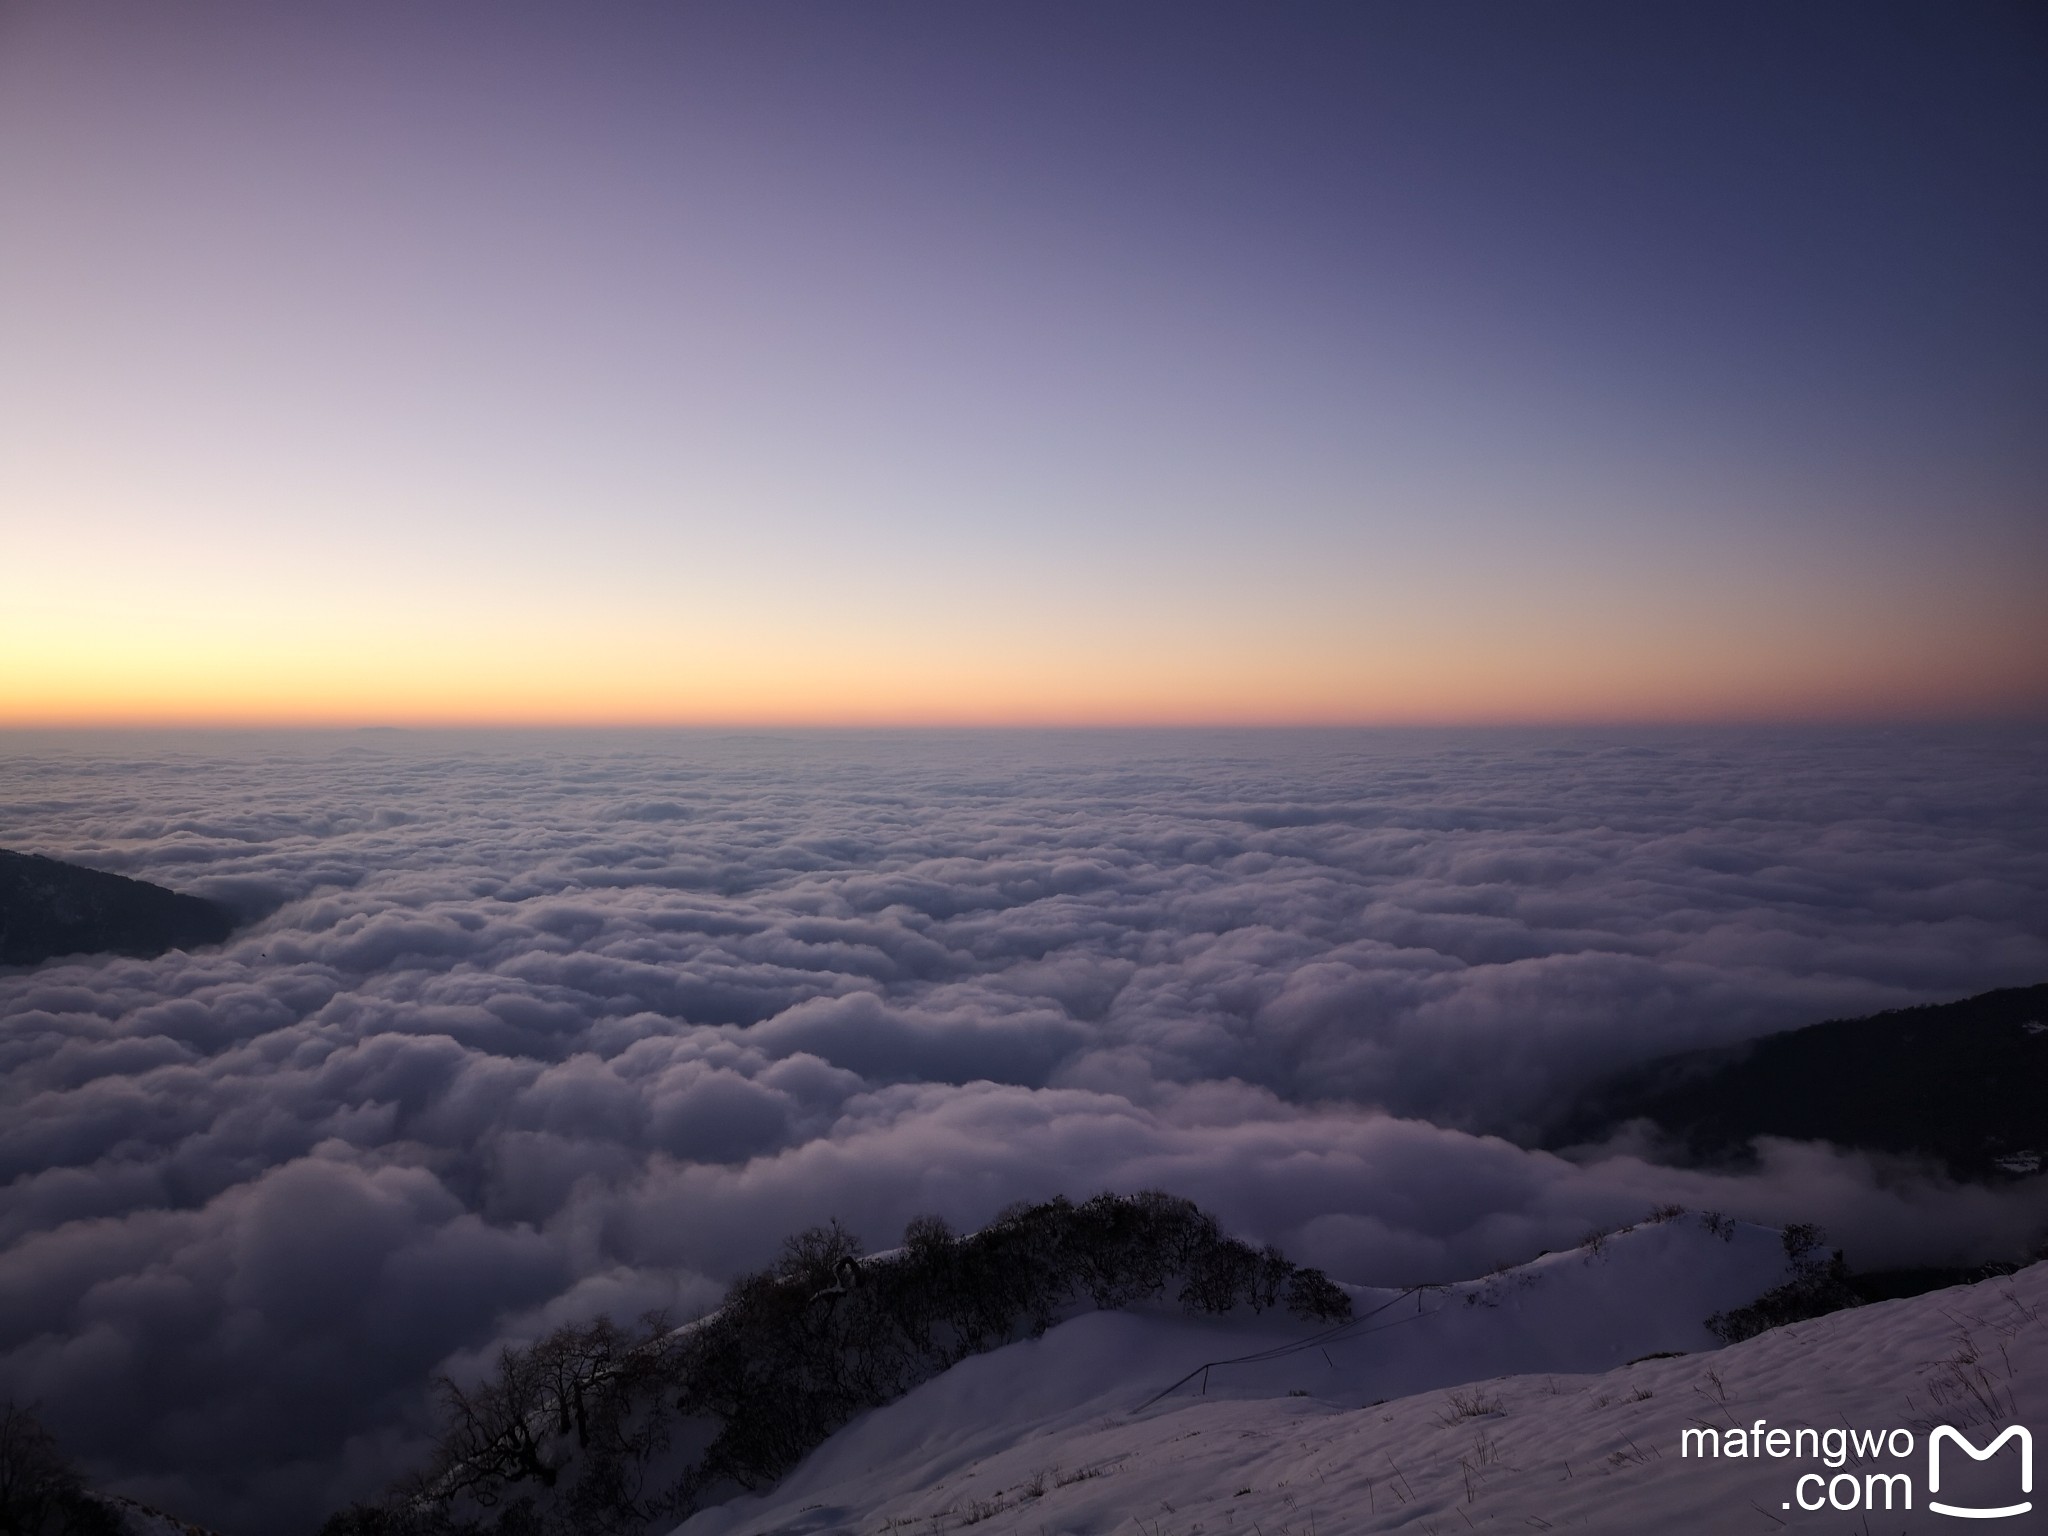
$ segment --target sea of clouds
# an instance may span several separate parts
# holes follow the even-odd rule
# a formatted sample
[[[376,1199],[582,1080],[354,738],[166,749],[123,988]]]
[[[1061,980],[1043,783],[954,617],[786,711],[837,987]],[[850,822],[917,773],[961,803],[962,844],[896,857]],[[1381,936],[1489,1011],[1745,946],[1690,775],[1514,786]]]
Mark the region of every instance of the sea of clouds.
[[[923,1211],[970,1229],[1015,1200],[1158,1186],[1199,1200],[1235,1231],[1360,1283],[1452,1278],[1567,1244],[1670,1200],[1768,1221],[1820,1220],[1861,1264],[1980,1257],[2033,1242],[2048,1214],[2031,1185],[2000,1196],[1821,1147],[1777,1146],[1747,1175],[1665,1169],[1622,1144],[1574,1162],[1519,1147],[1592,1076],[1660,1054],[1823,1019],[2048,980],[2048,732],[2017,730],[1228,733],[0,735],[0,842],[226,900],[250,920],[222,949],[146,960],[82,957],[0,975],[0,1392],[28,1402],[110,1484],[236,1533],[295,1531],[377,1486],[416,1455],[437,1371],[473,1378],[502,1346],[599,1312],[694,1314],[798,1228],[836,1216],[880,1248]]]

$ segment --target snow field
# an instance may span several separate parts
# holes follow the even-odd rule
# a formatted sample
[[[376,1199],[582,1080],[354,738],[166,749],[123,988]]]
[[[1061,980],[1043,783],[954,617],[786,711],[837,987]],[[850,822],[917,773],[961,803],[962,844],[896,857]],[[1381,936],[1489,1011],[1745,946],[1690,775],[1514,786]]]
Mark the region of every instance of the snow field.
[[[2008,1278],[1836,1314],[1716,1351],[1700,1320],[1774,1284],[1785,1268],[1775,1231],[1739,1224],[1710,1231],[1690,1216],[1458,1286],[1407,1293],[1358,1293],[1360,1322],[1279,1357],[1219,1366],[1148,1407],[1138,1405],[1197,1366],[1318,1337],[1297,1324],[1258,1319],[1205,1322],[1132,1312],[1085,1315],[1032,1340],[970,1360],[845,1428],[774,1491],[704,1511],[680,1528],[682,1536],[759,1536],[803,1532],[952,1532],[1276,1536],[1356,1531],[1827,1532],[1892,1533],[1967,1529],[1926,1509],[1926,1430],[1948,1421],[1983,1443],[2010,1420],[2048,1428],[2048,1264]],[[1761,1418],[1767,1428],[1912,1432],[1911,1456],[1706,1459],[1680,1454],[1685,1429],[1748,1430]],[[1825,1507],[1826,1478],[1910,1473],[1915,1508],[1852,1514]],[[2014,1456],[1987,1464],[1950,1456],[1939,1496],[1961,1503],[2010,1501]],[[2048,1530],[2040,1511],[1977,1525],[1992,1531]],[[1796,1507],[1796,1479],[1810,1472],[1824,1480],[1803,1490],[1818,1512]]]

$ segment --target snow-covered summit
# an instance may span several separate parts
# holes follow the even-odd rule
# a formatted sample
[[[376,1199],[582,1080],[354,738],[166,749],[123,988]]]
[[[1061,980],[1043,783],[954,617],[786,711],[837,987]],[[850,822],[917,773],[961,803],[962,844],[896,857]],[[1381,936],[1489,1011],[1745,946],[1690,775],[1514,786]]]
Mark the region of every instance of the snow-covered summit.
[[[1752,1299],[1786,1277],[1786,1253],[1776,1230],[1691,1216],[1639,1227],[1474,1282],[1402,1292],[1354,1290],[1355,1321],[1327,1330],[1271,1319],[1200,1319],[1142,1311],[1089,1313],[1035,1338],[968,1360],[839,1431],[773,1491],[699,1512],[679,1536],[769,1536],[773,1533],[947,1531],[974,1524],[994,1533],[1440,1531],[1578,1529],[1630,1533],[1861,1529],[1864,1494],[1915,1500],[1873,1517],[1872,1531],[1957,1529],[1955,1518],[1928,1513],[1927,1433],[1945,1421],[1983,1444],[2006,1422],[2048,1428],[2048,1264],[2002,1279],[1839,1313],[1718,1350],[1702,1320]],[[1720,1455],[1729,1430],[1750,1431],[1908,1433],[1913,1454],[1820,1456]],[[1953,1455],[1940,1496],[2013,1479],[2011,1447],[1986,1464]],[[1713,1456],[1682,1455],[1685,1431],[1720,1435]],[[2038,1510],[1991,1529],[2048,1529]],[[1853,1517],[1840,1508],[1853,1483],[1860,1505]]]

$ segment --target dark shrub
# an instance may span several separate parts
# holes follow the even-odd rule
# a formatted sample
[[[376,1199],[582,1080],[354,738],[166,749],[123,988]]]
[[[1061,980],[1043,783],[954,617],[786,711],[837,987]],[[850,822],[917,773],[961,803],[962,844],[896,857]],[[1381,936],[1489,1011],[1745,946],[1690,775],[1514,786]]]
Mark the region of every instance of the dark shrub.
[[[1705,1326],[1725,1343],[1738,1342],[1787,1323],[1806,1320],[1861,1304],[1861,1299],[1852,1288],[1842,1250],[1823,1256],[1824,1233],[1812,1224],[1792,1224],[1783,1233],[1783,1246],[1793,1269],[1792,1279],[1758,1297],[1753,1303],[1708,1317]]]

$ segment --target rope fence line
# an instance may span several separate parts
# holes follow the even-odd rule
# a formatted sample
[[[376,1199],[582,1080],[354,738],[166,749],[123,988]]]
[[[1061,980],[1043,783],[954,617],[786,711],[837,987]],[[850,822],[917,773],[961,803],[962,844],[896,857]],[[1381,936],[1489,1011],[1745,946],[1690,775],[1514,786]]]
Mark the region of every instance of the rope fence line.
[[[1434,1284],[1405,1287],[1394,1297],[1360,1316],[1301,1340],[1240,1356],[1205,1362],[1129,1411],[1135,1415],[1175,1392],[1199,1375],[1206,1393],[1208,1371],[1217,1367],[1264,1362],[1282,1358],[1314,1348],[1322,1348],[1328,1361],[1327,1344],[1364,1336],[1415,1321],[1426,1314],[1421,1309],[1420,1298],[1429,1291],[1446,1288]],[[1418,1298],[1417,1313],[1373,1328],[1363,1327],[1371,1319],[1412,1295]]]

